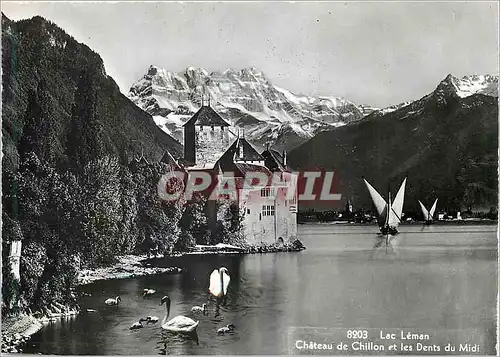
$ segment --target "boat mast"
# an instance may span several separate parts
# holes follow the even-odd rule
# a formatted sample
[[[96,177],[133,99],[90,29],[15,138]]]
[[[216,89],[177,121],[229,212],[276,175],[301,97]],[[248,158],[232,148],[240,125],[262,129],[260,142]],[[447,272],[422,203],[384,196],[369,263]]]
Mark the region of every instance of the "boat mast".
[[[386,253],[388,244],[390,231],[388,230],[390,229],[389,224],[389,219],[390,213],[392,209],[391,204],[391,195],[390,190],[389,188],[388,199],[388,207],[386,219],[386,227],[387,231],[386,236]]]

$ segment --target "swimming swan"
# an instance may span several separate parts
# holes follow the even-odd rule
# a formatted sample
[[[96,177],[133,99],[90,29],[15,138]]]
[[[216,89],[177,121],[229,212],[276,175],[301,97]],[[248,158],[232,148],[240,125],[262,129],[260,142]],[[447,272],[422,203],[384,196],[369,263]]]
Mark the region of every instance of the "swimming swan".
[[[152,295],[156,293],[156,290],[152,289],[144,289],[143,291],[143,295],[144,297]]]
[[[224,334],[228,332],[233,331],[235,327],[233,324],[228,324],[227,326],[219,328],[217,331],[218,334]]]
[[[225,267],[222,267],[218,270],[216,269],[211,273],[210,278],[209,292],[217,298],[224,297],[227,293],[228,286],[230,282],[230,277],[228,271]]]
[[[195,321],[190,318],[180,315],[175,317],[168,321],[167,320],[169,316],[170,312],[170,307],[171,301],[168,296],[164,296],[161,300],[160,306],[166,303],[167,313],[163,319],[161,325],[162,329],[172,332],[185,333],[190,333],[195,331],[200,321]]]
[[[140,319],[139,320],[139,321],[132,324],[129,329],[132,330],[143,328],[142,322],[147,320],[143,318],[142,318]]]
[[[153,324],[158,322],[159,320],[160,319],[156,316],[148,316],[147,315],[146,320],[148,324],[152,323]]]
[[[113,306],[118,305],[121,301],[120,295],[119,297],[118,295],[115,299],[111,298],[107,298],[109,299],[105,300],[105,304],[108,305]]]
[[[206,310],[207,310],[207,306],[206,303],[203,303],[201,307],[199,306],[195,306],[191,308],[191,311],[194,312],[200,312],[204,314],[205,314]]]

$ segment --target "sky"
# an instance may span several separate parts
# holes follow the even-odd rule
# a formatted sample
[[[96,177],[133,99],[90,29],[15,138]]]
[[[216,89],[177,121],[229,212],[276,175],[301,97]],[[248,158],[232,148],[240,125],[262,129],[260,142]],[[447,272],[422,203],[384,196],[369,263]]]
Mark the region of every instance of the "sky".
[[[450,73],[458,77],[474,74],[498,74],[499,50],[498,2],[352,2],[184,2],[180,3],[136,2],[91,3],[47,2],[29,2],[19,3],[2,1],[2,12],[13,21],[40,15],[54,22],[77,40],[86,44],[102,57],[108,74],[114,78],[123,93],[127,94],[130,86],[144,75],[151,64],[177,73],[190,66],[201,67],[209,71],[222,70],[229,68],[240,69],[253,66],[262,70],[273,84],[299,94],[333,96],[341,96],[356,103],[382,107],[420,98],[434,89],[438,83]]]

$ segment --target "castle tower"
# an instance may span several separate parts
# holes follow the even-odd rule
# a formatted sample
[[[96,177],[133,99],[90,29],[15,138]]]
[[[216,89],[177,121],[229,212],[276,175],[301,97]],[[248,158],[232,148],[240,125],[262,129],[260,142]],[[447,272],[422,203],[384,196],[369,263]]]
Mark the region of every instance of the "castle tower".
[[[230,144],[230,124],[227,122],[210,107],[210,102],[206,103],[202,100],[202,106],[184,125],[184,158],[189,164],[193,165],[202,166],[208,164],[214,164]]]

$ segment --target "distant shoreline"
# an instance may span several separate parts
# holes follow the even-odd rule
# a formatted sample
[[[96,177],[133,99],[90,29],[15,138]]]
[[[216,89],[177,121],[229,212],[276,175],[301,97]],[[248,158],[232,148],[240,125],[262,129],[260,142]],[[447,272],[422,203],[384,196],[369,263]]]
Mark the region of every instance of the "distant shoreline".
[[[498,220],[482,219],[465,219],[463,220],[449,220],[435,221],[430,226],[456,225],[454,226],[469,225],[498,225]],[[375,222],[370,222],[362,223],[358,222],[338,221],[327,221],[323,222],[315,221],[299,222],[298,224],[299,226],[304,225],[332,225],[355,226],[375,226],[378,224]],[[402,222],[399,226],[415,226],[424,225],[424,222],[413,221],[415,222]]]

